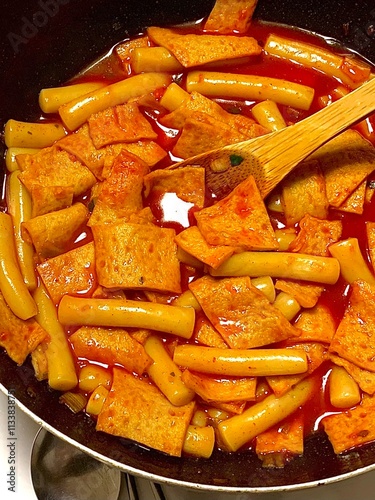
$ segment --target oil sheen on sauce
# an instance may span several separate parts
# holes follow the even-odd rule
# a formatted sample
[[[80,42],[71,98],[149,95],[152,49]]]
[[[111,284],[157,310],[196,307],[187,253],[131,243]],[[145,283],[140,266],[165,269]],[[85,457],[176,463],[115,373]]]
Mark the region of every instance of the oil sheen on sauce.
[[[337,85],[334,80],[319,72],[279,60],[259,58],[242,67],[230,67],[230,72],[234,73],[238,72],[286,79],[315,88],[315,97],[309,112],[292,109],[286,106],[280,106],[281,112],[288,123],[295,123],[320,109],[319,99],[324,96],[332,100],[332,92]],[[197,208],[193,204],[185,202],[178,198],[175,193],[167,193],[162,196],[154,195],[144,200],[145,205],[150,207],[158,225],[175,229],[177,233],[195,223],[194,212]],[[327,361],[314,374],[315,382],[320,389],[316,391],[316,395],[302,411],[307,433],[318,430],[322,416],[336,411],[330,406],[326,388],[330,366]],[[369,260],[366,242],[365,221],[375,221],[375,201],[365,205],[364,215],[354,215],[331,210],[330,219],[340,219],[343,224],[343,240],[349,236],[358,238],[363,255]],[[74,82],[96,80],[104,80],[110,83],[119,80],[125,76],[113,49],[109,54],[99,60],[75,78]],[[269,33],[273,33],[313,43],[319,46],[332,50],[325,40],[309,33],[281,26],[253,22],[249,33],[263,45]],[[169,155],[157,168],[169,166],[176,160],[170,152],[177,139],[177,130],[167,129],[160,124],[159,119],[165,111],[158,107],[155,109],[149,108],[145,111],[158,135],[158,141],[161,147],[168,151]],[[327,286],[320,299],[331,311],[338,324],[347,304],[348,285],[341,279],[336,284]],[[253,101],[215,99],[226,110],[232,113],[241,113],[250,117]],[[183,290],[187,288],[190,281],[202,273],[181,264]],[[375,144],[375,120],[372,116],[365,124],[367,138]],[[72,248],[92,240],[91,232],[88,227],[84,233],[77,234]],[[284,223],[282,216],[271,212],[271,219],[275,227],[283,227]],[[79,358],[78,363],[79,368],[92,361]],[[207,193],[206,201],[208,205],[215,202],[211,194]],[[78,200],[88,205],[89,193]],[[183,83],[183,75],[175,75]],[[82,291],[82,295],[90,295],[89,291]],[[196,31],[198,27],[192,25],[191,30]],[[140,294],[134,293],[133,300]],[[198,314],[197,323],[201,320]],[[223,71],[229,71],[227,66]],[[1,203],[5,205],[4,198]],[[166,337],[166,342],[171,341]]]

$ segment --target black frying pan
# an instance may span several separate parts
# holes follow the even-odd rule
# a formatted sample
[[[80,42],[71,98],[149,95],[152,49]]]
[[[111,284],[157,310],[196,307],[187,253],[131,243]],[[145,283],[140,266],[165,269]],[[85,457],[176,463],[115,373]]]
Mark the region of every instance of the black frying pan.
[[[34,119],[39,116],[38,93],[41,88],[60,84],[69,79],[123,38],[138,33],[150,24],[165,25],[195,20],[207,15],[212,7],[214,0],[2,0],[0,8],[0,126],[9,118],[24,120]],[[23,407],[39,421],[43,421],[48,428],[64,438],[71,440],[91,453],[126,470],[155,480],[210,489],[221,489],[250,492],[293,488],[333,481],[375,467],[375,443],[339,457],[335,456],[325,435],[320,434],[308,439],[303,457],[294,460],[282,470],[263,470],[259,460],[251,453],[225,454],[216,451],[210,460],[187,458],[178,459],[145,449],[130,442],[96,432],[92,421],[82,414],[74,415],[58,402],[59,394],[51,391],[45,384],[36,382],[32,368],[28,363],[19,368],[1,351],[0,357],[0,382],[6,390],[11,390]],[[315,0],[260,0],[255,17],[263,20],[294,25],[340,40],[375,63],[375,0],[334,0],[319,2]]]

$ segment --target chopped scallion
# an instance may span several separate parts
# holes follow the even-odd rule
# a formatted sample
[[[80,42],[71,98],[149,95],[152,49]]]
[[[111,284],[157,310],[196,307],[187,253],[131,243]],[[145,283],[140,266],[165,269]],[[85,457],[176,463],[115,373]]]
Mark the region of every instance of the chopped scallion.
[[[233,154],[231,155],[230,156],[230,160],[231,166],[238,166],[243,162],[244,158],[242,156],[234,154]]]

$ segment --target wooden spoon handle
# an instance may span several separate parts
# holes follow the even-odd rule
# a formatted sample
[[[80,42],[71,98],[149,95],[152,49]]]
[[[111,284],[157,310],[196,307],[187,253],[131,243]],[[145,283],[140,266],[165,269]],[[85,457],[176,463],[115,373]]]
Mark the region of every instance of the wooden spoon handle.
[[[204,161],[199,162],[206,167],[206,181],[211,190],[220,198],[251,174],[255,177],[259,189],[263,197],[267,196],[282,179],[298,164],[318,148],[354,123],[366,116],[375,110],[375,78],[374,78],[346,96],[298,123],[273,133],[240,143],[229,145],[214,152],[208,153]],[[243,162],[237,167],[220,173],[215,173],[210,170],[210,160],[221,155],[225,154],[238,154],[243,158]]]
[[[375,110],[375,77],[369,81],[339,100],[296,124],[275,132],[242,142],[228,145],[218,149],[200,154],[169,167],[173,169],[190,165],[200,165],[206,167],[206,183],[208,187],[220,199],[251,174],[255,177],[258,187],[263,197],[267,196],[272,190],[292,169],[313,152],[325,143],[356,122],[368,115]],[[241,163],[234,168],[228,168],[229,159],[232,155],[241,157]],[[218,160],[222,160],[219,164],[225,166],[221,169],[217,168]]]
[[[284,129],[273,135],[272,140],[263,143],[254,153],[262,165],[266,162],[287,173],[297,164],[325,143],[353,124],[366,116],[375,110],[375,78],[374,78],[344,97],[300,122]]]

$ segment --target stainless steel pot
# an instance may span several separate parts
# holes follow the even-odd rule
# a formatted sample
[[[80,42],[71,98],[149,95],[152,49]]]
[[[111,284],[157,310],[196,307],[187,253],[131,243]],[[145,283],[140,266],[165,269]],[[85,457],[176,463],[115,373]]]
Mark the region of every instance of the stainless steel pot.
[[[214,0],[108,0],[2,0],[0,22],[0,126],[9,118],[25,120],[39,117],[37,94],[41,88],[60,84],[73,76],[89,63],[108,50],[117,42],[131,35],[138,33],[150,24],[169,25],[198,19],[208,14]],[[12,391],[22,408],[48,429],[100,459],[131,473],[140,475],[157,481],[203,489],[242,492],[273,491],[306,487],[334,481],[375,468],[375,442],[342,456],[335,456],[325,435],[318,434],[308,439],[303,457],[295,459],[283,469],[265,470],[253,453],[225,454],[216,451],[210,460],[187,458],[178,459],[145,449],[127,441],[96,432],[93,421],[82,414],[74,415],[58,402],[59,394],[52,392],[45,384],[36,382],[30,363],[18,368],[2,351],[0,357],[0,382],[4,391]],[[336,39],[375,62],[375,6],[373,0],[332,0],[318,4],[313,0],[260,0],[255,17],[266,21],[295,25]]]

